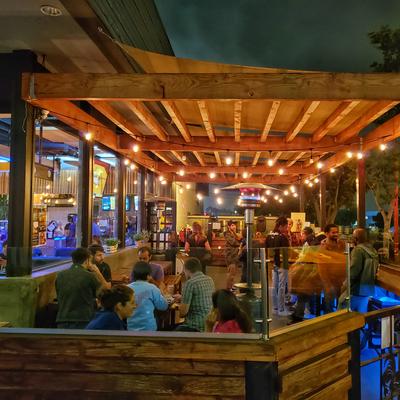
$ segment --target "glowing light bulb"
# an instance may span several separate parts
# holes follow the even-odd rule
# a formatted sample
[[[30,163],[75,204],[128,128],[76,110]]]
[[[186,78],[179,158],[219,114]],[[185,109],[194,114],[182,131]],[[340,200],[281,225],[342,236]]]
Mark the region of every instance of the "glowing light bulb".
[[[288,196],[289,193],[288,190],[286,190],[283,192],[285,196]]]
[[[313,183],[311,182],[309,182],[308,186],[311,187],[313,187]]]
[[[51,187],[49,183],[47,186],[46,184],[46,190],[50,190],[50,186]]]
[[[318,177],[317,179],[316,177],[314,180],[314,183],[318,183],[319,181]]]
[[[180,188],[179,191],[180,194],[183,194],[184,191],[183,188]]]
[[[220,205],[224,202],[223,201],[222,198],[218,197],[216,200],[217,200],[217,204]]]
[[[214,172],[210,172],[209,176],[212,180],[213,179],[216,177],[216,173]]]
[[[164,181],[165,179],[161,174],[158,179],[159,179],[160,182]]]
[[[323,163],[322,162],[318,162],[317,164],[317,168],[320,169],[323,167]]]
[[[118,191],[117,187],[116,189],[115,187],[113,190],[114,193],[117,193]]]
[[[346,154],[348,158],[352,158],[353,157],[353,153],[350,151],[349,150]]]
[[[68,178],[67,176],[67,181],[70,182],[71,182],[72,179],[70,175]]]
[[[191,185],[190,184],[186,184],[186,188],[187,190],[191,189]]]
[[[200,202],[203,198],[203,197],[201,193],[199,193],[197,194],[197,198]]]
[[[362,152],[358,152],[357,155],[357,159],[359,159],[359,160],[363,158],[363,153]]]
[[[296,190],[294,186],[292,184],[289,189],[293,194]]]
[[[245,179],[247,179],[249,174],[248,173],[246,170],[244,173],[243,171],[242,177]]]
[[[215,188],[214,190],[214,194],[219,194],[220,193],[220,189],[219,188]]]
[[[137,180],[135,180],[134,183],[135,186],[137,184]]]
[[[336,169],[335,171],[335,168],[330,168],[330,172],[333,173],[335,173]]]
[[[232,157],[228,156],[225,158],[225,161],[226,165],[230,165],[234,162],[233,161]]]
[[[381,143],[379,147],[381,151],[385,151],[387,147],[388,146],[384,143]]]
[[[126,166],[130,164],[130,160],[129,159],[125,159],[124,161],[124,165]]]
[[[137,153],[139,150],[139,145],[138,144],[134,144],[132,148],[133,150],[133,152]]]
[[[237,205],[240,206],[241,205],[241,201],[240,198],[237,202]]]
[[[274,161],[272,159],[268,159],[267,164],[270,168],[271,167],[274,165]]]
[[[74,201],[74,197],[73,199],[72,197],[68,199],[68,202],[71,203]]]
[[[283,203],[283,199],[281,198],[280,197],[278,201],[280,202],[278,203]]]
[[[284,171],[281,167],[278,172],[279,175],[283,175]]]
[[[275,200],[278,200],[279,198],[278,194],[277,196],[276,194],[274,197]]]
[[[84,134],[84,138],[88,141],[90,141],[92,138],[92,134],[89,132],[88,132]]]
[[[186,161],[187,157],[184,155],[182,155],[181,159],[182,161]]]
[[[166,185],[168,183],[166,182],[168,181],[165,180],[161,181],[162,186],[163,185]]]
[[[185,173],[184,169],[180,169],[178,172],[178,175],[183,176],[185,175]]]
[[[136,165],[132,163],[130,166],[131,171],[132,170],[135,170],[136,169]]]
[[[296,193],[293,193],[293,195],[296,199],[298,197],[298,193],[294,192]]]
[[[270,193],[272,192],[268,189],[269,190],[266,190],[265,194],[268,195],[272,194]]]
[[[310,182],[307,178],[305,181],[305,185],[306,183],[308,185]]]

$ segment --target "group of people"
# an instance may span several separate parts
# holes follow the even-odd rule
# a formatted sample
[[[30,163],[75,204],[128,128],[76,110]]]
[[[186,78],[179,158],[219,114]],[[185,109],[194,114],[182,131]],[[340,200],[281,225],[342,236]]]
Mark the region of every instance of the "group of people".
[[[133,267],[131,277],[124,277],[125,284],[112,285],[110,267],[104,261],[104,252],[100,245],[95,244],[87,248],[78,248],[72,252],[72,264],[70,268],[57,274],[56,289],[58,301],[57,326],[62,329],[91,329],[112,330],[157,331],[156,311],[166,311],[171,302],[175,302],[181,316],[185,317],[184,322],[176,327],[176,331],[187,331],[200,332],[207,331],[219,333],[236,333],[251,332],[252,323],[233,293],[227,290],[215,290],[213,279],[203,273],[201,261],[193,256],[184,262],[184,273],[186,281],[183,285],[182,294],[176,294],[168,298],[163,282],[164,274],[161,266],[151,262],[151,250],[146,247],[138,249],[138,260]]]

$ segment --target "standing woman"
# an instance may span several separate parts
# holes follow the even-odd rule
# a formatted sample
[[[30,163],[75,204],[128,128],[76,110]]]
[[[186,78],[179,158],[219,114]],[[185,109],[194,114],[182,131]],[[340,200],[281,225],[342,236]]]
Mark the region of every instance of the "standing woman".
[[[209,242],[207,236],[203,234],[201,225],[197,222],[194,222],[192,226],[192,233],[187,239],[185,243],[185,252],[189,254],[190,257],[194,257],[199,259],[202,265],[202,271],[205,275],[206,271],[207,262],[211,261],[211,247]]]
[[[227,267],[227,289],[232,289],[234,282],[235,277],[237,273],[240,264],[239,255],[239,248],[242,240],[242,236],[236,232],[237,227],[234,221],[230,220],[227,225],[228,229],[224,234],[226,242],[225,245],[225,259]]]

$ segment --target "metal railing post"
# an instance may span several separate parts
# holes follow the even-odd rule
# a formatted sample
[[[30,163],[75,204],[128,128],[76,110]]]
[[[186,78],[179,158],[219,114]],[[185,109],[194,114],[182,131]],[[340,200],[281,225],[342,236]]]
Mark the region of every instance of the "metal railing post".
[[[351,260],[350,247],[350,243],[348,242],[347,241],[345,249],[346,259],[346,264],[347,288],[347,293],[346,297],[347,307],[348,311],[351,311],[351,298],[350,289],[351,291],[350,284],[350,270]]]
[[[267,268],[269,260],[266,259],[266,249],[261,247],[260,252],[260,256],[261,288],[262,310],[262,340],[269,340],[269,325],[271,321],[269,311],[269,298],[268,294],[269,288],[269,283],[268,268]]]

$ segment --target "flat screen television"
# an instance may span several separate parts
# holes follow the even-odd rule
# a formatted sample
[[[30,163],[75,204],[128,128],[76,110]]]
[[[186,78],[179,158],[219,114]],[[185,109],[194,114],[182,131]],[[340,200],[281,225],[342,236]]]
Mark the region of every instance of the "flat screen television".
[[[105,196],[103,197],[102,198],[102,210],[105,211],[114,211],[115,209],[115,196]],[[131,202],[129,197],[127,195],[126,199],[125,204],[126,211],[130,211],[131,206]]]

